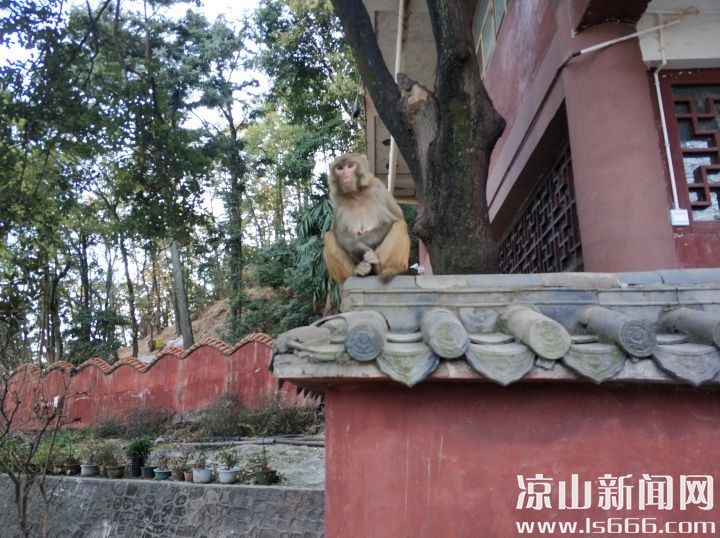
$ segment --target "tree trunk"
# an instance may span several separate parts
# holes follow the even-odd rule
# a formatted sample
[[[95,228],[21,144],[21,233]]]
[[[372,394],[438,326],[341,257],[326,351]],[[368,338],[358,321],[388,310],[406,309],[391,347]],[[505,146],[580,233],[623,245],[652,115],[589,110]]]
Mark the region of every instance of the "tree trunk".
[[[84,341],[89,342],[91,338],[91,314],[90,293],[91,287],[89,273],[88,250],[88,237],[86,233],[81,231],[79,237],[79,245],[80,263],[81,299],[80,339]]]
[[[160,293],[158,282],[158,266],[155,252],[151,252],[152,274],[152,288],[155,299],[156,309],[153,314],[153,321],[155,330],[159,332],[163,327],[168,325],[168,317],[164,315],[165,309],[165,305]]]
[[[229,205],[229,221],[230,221],[228,242],[229,266],[230,300],[229,324],[233,338],[237,338],[236,330],[241,322],[242,316],[243,301],[241,296],[243,289],[242,273],[243,269],[242,248],[242,216],[241,212],[242,188],[240,180],[233,174],[231,185]]]
[[[473,43],[472,26],[474,3],[461,0],[427,0],[436,45],[437,73],[434,92],[402,74],[395,83],[382,57],[369,16],[361,0],[332,0],[341,21],[361,74],[380,116],[395,139],[415,181],[418,200],[418,216],[414,229],[426,245],[435,274],[484,273],[497,271],[497,248],[491,234],[486,195],[486,187],[490,155],[504,128],[505,122],[494,108],[481,80]]]
[[[107,269],[105,287],[105,298],[103,311],[106,313],[114,307],[113,290],[113,268],[114,264],[113,257],[113,249],[106,247],[106,255]],[[107,347],[109,347],[110,342],[113,340],[114,328],[112,324],[106,322],[106,326],[102,336]]]
[[[135,303],[134,284],[133,284],[129,269],[129,262],[127,249],[124,242],[124,237],[120,236],[119,240],[119,244],[122,256],[128,292],[128,303],[131,322],[132,340],[132,356],[138,357],[139,353],[138,336],[138,324],[135,309]]]
[[[177,241],[173,239],[170,246],[172,265],[173,287],[177,305],[178,320],[177,320],[183,339],[183,347],[186,349],[193,345],[193,335],[188,303],[185,286],[179,249]]]
[[[46,355],[48,366],[54,362],[54,350],[51,351],[49,334],[50,330],[50,325],[49,321],[50,317],[49,298],[50,288],[49,263],[46,263],[43,268],[42,287],[42,291],[41,298],[42,302],[41,309],[40,334],[40,340],[38,350],[38,357],[41,362],[43,355]]]

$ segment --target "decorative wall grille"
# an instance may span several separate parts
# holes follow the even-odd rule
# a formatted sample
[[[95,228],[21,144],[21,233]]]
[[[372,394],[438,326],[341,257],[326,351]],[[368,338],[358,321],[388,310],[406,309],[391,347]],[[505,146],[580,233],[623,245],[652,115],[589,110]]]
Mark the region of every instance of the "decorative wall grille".
[[[672,90],[673,109],[676,122],[683,171],[685,177],[690,205],[694,221],[720,221],[720,84],[707,85],[673,85]]]
[[[566,142],[558,152],[558,156],[541,178],[536,188],[519,212],[520,216],[513,225],[510,232],[500,246],[500,273],[534,273],[576,271],[581,271],[583,266],[581,245],[574,193],[572,163],[569,143]]]

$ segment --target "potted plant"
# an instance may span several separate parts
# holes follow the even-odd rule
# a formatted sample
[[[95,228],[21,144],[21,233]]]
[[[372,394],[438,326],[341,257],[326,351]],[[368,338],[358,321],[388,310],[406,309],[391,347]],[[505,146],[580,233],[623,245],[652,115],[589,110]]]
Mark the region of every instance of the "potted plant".
[[[96,443],[94,439],[91,439],[81,450],[81,462],[80,466],[81,470],[81,476],[95,476],[99,474],[99,467],[96,462]]]
[[[99,473],[101,477],[108,477],[107,467],[117,467],[117,459],[113,445],[108,441],[99,441],[96,447],[95,458],[100,467]]]
[[[72,445],[67,445],[62,448],[60,458],[63,465],[63,474],[71,476],[80,474],[80,464],[77,450]]]
[[[207,457],[205,451],[200,451],[196,456],[193,464],[192,475],[192,481],[198,483],[210,483],[212,480],[212,469],[207,468]]]
[[[188,456],[186,455],[184,456],[180,456],[169,458],[169,467],[171,471],[171,478],[174,480],[181,481],[185,480],[185,474],[190,470],[187,464]]]
[[[168,467],[168,460],[167,456],[162,456],[158,459],[160,460],[160,465],[154,469],[154,476],[155,480],[166,480],[171,476],[171,471]]]
[[[259,465],[255,472],[255,483],[261,485],[269,485],[277,483],[279,481],[279,477],[278,473],[275,469],[271,468],[267,459],[265,444],[263,443]]]
[[[125,475],[126,465],[119,465],[115,459],[115,461],[111,461],[107,463],[104,467],[108,478],[123,478]]]
[[[125,453],[131,461],[131,477],[137,478],[141,476],[142,471],[142,478],[154,478],[153,468],[144,468],[145,461],[152,449],[153,441],[148,435],[142,435],[132,439],[126,448]]]
[[[227,484],[231,484],[237,481],[239,469],[236,466],[238,462],[238,456],[233,448],[228,448],[217,454],[223,466],[218,468],[218,478],[220,483]]]

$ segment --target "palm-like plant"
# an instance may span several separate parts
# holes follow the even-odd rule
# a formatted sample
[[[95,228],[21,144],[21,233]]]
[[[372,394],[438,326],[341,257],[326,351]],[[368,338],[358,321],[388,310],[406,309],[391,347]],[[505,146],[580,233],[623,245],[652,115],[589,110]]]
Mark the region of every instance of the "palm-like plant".
[[[341,295],[341,288],[329,275],[325,266],[322,253],[323,249],[323,236],[330,228],[332,221],[332,206],[326,194],[301,215],[298,223],[297,250],[298,257],[297,265],[302,268],[311,272],[312,291],[313,303],[318,304],[324,304],[322,311],[325,315],[337,309],[340,303]]]

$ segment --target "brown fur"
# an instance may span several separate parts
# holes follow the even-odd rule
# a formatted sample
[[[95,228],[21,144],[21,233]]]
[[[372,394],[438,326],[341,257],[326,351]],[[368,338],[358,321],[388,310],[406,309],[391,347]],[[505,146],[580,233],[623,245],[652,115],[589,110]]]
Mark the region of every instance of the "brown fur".
[[[330,173],[330,196],[334,206],[333,224],[325,239],[324,257],[330,273],[335,280],[342,282],[352,274],[362,274],[364,259],[367,252],[374,251],[380,262],[372,267],[372,272],[383,276],[383,280],[389,280],[396,274],[407,271],[410,243],[407,229],[401,209],[383,183],[370,173],[367,159],[363,154],[344,154],[333,162]],[[338,166],[343,166],[353,162],[356,168],[353,186],[343,185],[336,170]]]

